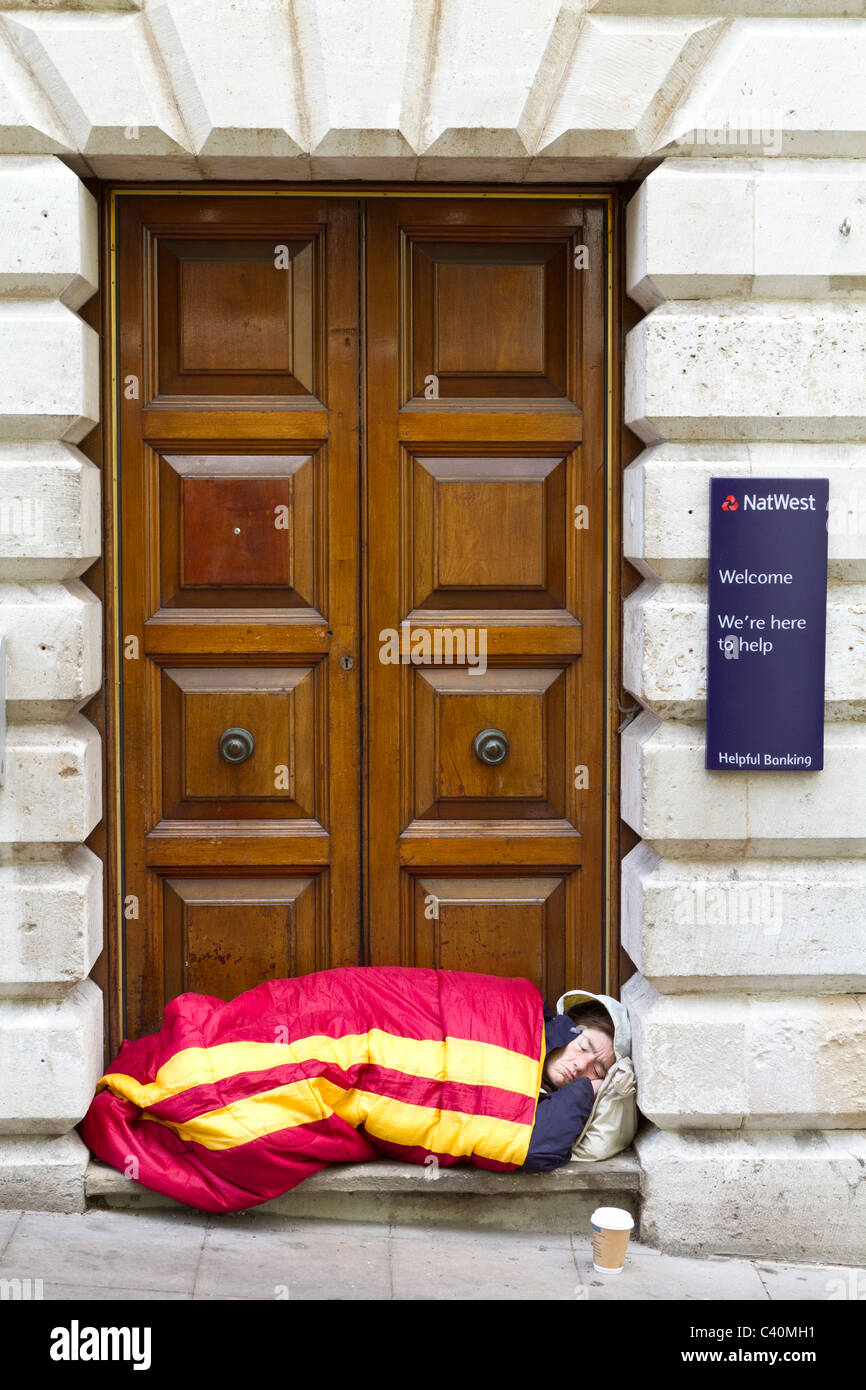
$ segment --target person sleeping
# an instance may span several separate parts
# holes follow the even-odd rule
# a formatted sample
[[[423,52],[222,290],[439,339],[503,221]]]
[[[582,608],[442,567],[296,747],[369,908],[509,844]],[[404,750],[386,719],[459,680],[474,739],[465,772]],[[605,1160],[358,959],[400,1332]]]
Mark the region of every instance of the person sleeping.
[[[615,1063],[614,1024],[606,1008],[598,1001],[575,1006],[560,1015],[544,1005],[546,1055],[542,1075],[542,1082],[526,1159],[522,1166],[526,1171],[548,1171],[569,1162],[574,1142],[586,1126],[596,1095],[609,1069]]]
[[[265,982],[229,1001],[190,992],[168,1002],[160,1032],[124,1044],[100,1081],[79,1132],[93,1154],[143,1185],[203,1211],[241,1211],[283,1194],[333,1162],[358,1162],[387,1157],[438,1168],[466,1162],[493,1171],[545,1171],[565,1163],[590,1114],[596,1092],[614,1058],[621,1027],[597,1000],[577,992],[580,1002],[569,1014],[554,1015],[530,980],[416,967],[349,966]],[[609,1008],[626,1013],[618,1001],[608,1000]]]

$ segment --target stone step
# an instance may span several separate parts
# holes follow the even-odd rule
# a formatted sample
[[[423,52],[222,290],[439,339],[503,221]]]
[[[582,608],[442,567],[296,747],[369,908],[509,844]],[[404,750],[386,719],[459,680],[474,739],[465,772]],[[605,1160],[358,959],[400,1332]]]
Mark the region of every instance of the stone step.
[[[548,1174],[496,1173],[464,1166],[437,1169],[390,1161],[332,1165],[304,1181],[298,1188],[238,1215],[368,1221],[399,1224],[429,1224],[548,1232],[572,1229],[586,1233],[591,1212],[600,1204],[626,1208],[638,1223],[640,1164],[632,1148],[611,1159],[598,1162],[572,1162]],[[84,1178],[88,1206],[135,1209],[174,1208],[189,1210],[180,1202],[152,1191],[101,1162],[91,1159]]]

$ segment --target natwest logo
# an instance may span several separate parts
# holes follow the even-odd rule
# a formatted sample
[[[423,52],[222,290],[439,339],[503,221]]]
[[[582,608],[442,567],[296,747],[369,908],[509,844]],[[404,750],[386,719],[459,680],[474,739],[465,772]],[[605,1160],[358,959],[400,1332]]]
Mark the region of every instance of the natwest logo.
[[[722,510],[729,511],[734,511],[738,509],[739,504],[735,497],[731,494],[729,494],[722,503]]]

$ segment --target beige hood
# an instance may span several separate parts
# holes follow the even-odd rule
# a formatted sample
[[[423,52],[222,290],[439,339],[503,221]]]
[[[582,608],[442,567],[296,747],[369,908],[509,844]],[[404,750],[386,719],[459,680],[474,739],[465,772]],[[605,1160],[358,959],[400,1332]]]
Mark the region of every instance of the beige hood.
[[[626,1007],[619,1001],[607,995],[599,995],[576,989],[567,991],[558,1001],[556,1008],[558,1014],[563,1014],[574,1005],[590,1001],[596,1001],[602,1004],[609,1014],[614,1025],[614,1052],[617,1059],[631,1056],[631,1028]]]

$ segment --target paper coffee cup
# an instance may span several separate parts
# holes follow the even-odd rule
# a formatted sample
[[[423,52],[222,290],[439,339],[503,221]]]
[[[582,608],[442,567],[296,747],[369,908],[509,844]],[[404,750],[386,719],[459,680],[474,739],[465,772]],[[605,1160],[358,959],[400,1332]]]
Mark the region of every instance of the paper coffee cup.
[[[595,1210],[591,1215],[593,1267],[598,1273],[617,1274],[622,1272],[631,1231],[634,1225],[633,1217],[623,1209],[608,1207],[603,1207]]]

